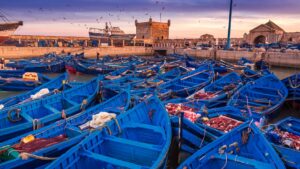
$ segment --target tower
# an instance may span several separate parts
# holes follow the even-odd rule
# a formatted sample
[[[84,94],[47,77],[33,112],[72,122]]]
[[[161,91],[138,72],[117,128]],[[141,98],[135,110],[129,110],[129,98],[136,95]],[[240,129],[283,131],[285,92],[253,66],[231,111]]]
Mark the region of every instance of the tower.
[[[150,17],[148,22],[140,22],[140,23],[136,20],[135,19],[136,33],[136,39],[142,39],[147,42],[149,43],[153,43],[153,42],[158,40],[169,39],[169,28],[171,24],[171,22],[169,19],[168,22],[162,23],[164,22],[157,22],[152,20]]]

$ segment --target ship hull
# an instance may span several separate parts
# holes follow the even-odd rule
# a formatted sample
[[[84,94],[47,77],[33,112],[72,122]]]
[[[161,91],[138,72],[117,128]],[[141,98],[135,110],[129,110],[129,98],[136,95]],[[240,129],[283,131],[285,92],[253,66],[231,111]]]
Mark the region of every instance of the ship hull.
[[[0,26],[0,43],[2,43],[10,37],[17,29],[20,25],[23,25],[23,22],[15,22],[11,23],[1,23]]]

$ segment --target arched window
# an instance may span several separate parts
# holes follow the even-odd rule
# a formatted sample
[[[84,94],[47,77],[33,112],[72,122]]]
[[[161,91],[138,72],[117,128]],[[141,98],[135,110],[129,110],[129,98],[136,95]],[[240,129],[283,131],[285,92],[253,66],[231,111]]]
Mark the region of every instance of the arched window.
[[[164,38],[162,35],[161,37],[162,41]]]
[[[142,39],[144,39],[144,35],[143,34]]]
[[[292,42],[293,40],[292,36],[291,38],[290,36],[289,41]]]

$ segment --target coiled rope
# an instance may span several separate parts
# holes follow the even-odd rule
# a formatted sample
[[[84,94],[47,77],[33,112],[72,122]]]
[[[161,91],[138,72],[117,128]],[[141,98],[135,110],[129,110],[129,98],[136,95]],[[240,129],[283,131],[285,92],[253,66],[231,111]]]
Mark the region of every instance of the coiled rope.
[[[14,123],[22,120],[21,116],[20,115],[21,109],[14,108],[16,109],[12,109],[8,111],[7,117],[9,121]],[[13,119],[11,115],[12,115],[12,111],[13,112],[16,111],[16,113],[17,119]]]

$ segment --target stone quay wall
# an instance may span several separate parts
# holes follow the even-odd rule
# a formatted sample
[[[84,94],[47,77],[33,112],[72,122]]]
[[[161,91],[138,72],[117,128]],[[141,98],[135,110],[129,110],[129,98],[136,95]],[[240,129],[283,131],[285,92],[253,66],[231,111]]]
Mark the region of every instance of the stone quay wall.
[[[86,57],[91,58],[95,58],[97,53],[99,53],[101,57],[102,56],[107,55],[113,55],[111,56],[118,55],[151,55],[153,52],[152,48],[148,48],[143,46],[137,46],[115,47],[107,47],[91,48],[87,48],[81,49],[83,48],[69,47],[24,47],[4,46],[0,46],[0,57],[1,57],[9,59],[21,59],[34,57],[41,56],[45,54],[54,52],[58,54],[60,54],[64,51],[66,53],[70,52],[72,54],[84,52]]]
[[[232,51],[218,50],[216,51],[212,50],[208,50],[186,49],[180,49],[180,48],[175,50],[176,53],[181,54],[185,54],[204,59],[209,58],[216,59],[220,60],[220,59],[228,61],[237,61],[242,57],[244,57],[255,62],[256,61],[260,59],[261,57],[262,52],[237,51]],[[300,52],[298,51],[292,51],[284,53],[280,52],[266,52],[266,61],[268,61],[270,65],[283,67],[300,68]],[[175,51],[171,50],[167,51],[171,53]]]
[[[11,59],[18,59],[34,57],[41,56],[48,53],[54,52],[61,55],[62,51],[66,53],[71,52],[72,54],[84,52],[86,57],[91,58],[95,58],[98,52],[100,56],[109,55],[115,56],[116,55],[126,55],[124,56],[133,55],[153,55],[154,51],[159,49],[152,48],[151,47],[137,46],[115,47],[84,48],[86,49],[71,47],[73,48],[67,47],[22,47],[4,46],[0,46],[0,57]],[[253,61],[258,61],[261,57],[261,52],[236,51],[212,50],[208,50],[188,49],[178,48],[174,50],[174,48],[166,48],[161,50],[166,50],[168,54],[173,54],[174,52],[182,55],[186,54],[200,58],[206,59],[204,58],[220,59],[230,61],[236,61],[243,57],[247,58]],[[300,52],[290,51],[292,52],[281,53],[283,52],[267,52],[267,57],[266,59],[271,65],[285,67],[300,68]]]

